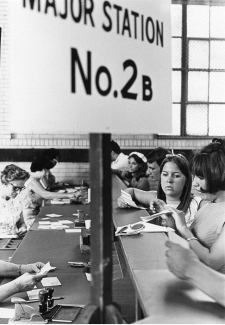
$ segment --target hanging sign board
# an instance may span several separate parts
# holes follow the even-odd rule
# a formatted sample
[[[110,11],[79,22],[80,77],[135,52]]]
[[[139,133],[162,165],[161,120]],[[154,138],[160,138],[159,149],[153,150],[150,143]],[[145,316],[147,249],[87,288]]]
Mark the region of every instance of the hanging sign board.
[[[54,134],[59,133],[88,133],[92,132],[105,133],[171,133],[171,113],[172,109],[171,90],[171,44],[170,21],[170,0],[108,0],[11,0],[10,4],[11,20],[10,50],[11,68],[11,132],[20,133]]]

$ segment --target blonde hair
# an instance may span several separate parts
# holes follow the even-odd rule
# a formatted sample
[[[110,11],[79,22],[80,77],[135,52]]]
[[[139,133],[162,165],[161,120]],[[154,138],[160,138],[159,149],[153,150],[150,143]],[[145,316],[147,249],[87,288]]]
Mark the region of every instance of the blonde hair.
[[[3,171],[1,173],[1,182],[4,184],[9,184],[11,181],[16,180],[24,180],[28,179],[30,175],[29,174],[28,172],[13,164],[9,165],[7,165]]]

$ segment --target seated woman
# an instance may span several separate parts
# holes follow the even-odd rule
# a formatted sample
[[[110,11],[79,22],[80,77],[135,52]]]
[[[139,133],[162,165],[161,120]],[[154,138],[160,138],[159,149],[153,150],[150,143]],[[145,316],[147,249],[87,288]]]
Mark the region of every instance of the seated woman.
[[[190,247],[197,255],[203,263],[216,270],[222,273],[225,273],[225,218],[225,141],[220,139],[214,139],[213,142],[204,147],[201,151],[194,156],[191,162],[192,172],[194,176],[193,185],[198,193],[203,199],[209,201],[197,213],[194,221],[190,229],[186,228],[184,213],[181,212],[172,207],[167,207],[171,212],[176,224],[176,226],[181,236],[189,241]]]
[[[58,163],[60,158],[60,151],[54,148],[45,149],[42,155],[43,156],[49,161],[50,161],[50,166],[47,170],[45,176],[43,177],[42,178],[43,183],[46,188],[46,190],[52,191],[65,188],[65,184],[62,182],[58,182],[57,183],[56,178],[52,173],[50,169],[54,168],[57,164]]]
[[[7,235],[16,235],[21,236],[25,234],[26,230],[26,226],[23,219],[22,212],[22,205],[20,199],[18,198],[18,194],[20,191],[20,189],[16,188],[10,184],[6,185],[1,181],[3,181],[1,178],[0,191],[0,226],[1,232]]]
[[[142,154],[138,152],[133,152],[129,155],[128,160],[128,171],[116,170],[118,172],[115,172],[128,187],[136,188],[145,191],[149,191],[150,187],[148,177],[148,168],[147,161],[146,157]]]
[[[196,213],[200,206],[201,198],[193,196],[191,194],[192,177],[190,171],[188,160],[183,155],[177,154],[179,155],[167,155],[160,167],[160,178],[158,187],[158,191],[149,191],[145,192],[137,189],[126,189],[125,191],[129,193],[134,200],[146,207],[151,207],[151,210],[157,209],[161,211],[165,209],[165,204],[172,206],[184,212],[185,218],[185,224],[190,227],[194,219]],[[164,214],[161,225],[175,228],[175,224],[172,217],[166,216]],[[118,198],[118,207],[125,208],[129,206],[124,201],[122,197]]]
[[[23,217],[27,227],[29,229],[33,223],[36,216],[38,214],[43,203],[43,199],[48,200],[57,198],[59,199],[64,198],[75,199],[74,193],[62,193],[50,192],[45,190],[40,183],[40,179],[45,172],[45,165],[40,161],[39,167],[40,171],[33,172],[31,177],[28,172],[13,164],[6,166],[2,173],[2,178],[5,184],[10,184],[15,187],[21,189],[25,186],[25,190],[20,193],[20,198],[22,203]]]
[[[29,264],[20,265],[7,262],[0,260],[0,277],[10,277],[17,278],[7,283],[1,285],[0,296],[0,302],[13,295],[19,292],[23,292],[28,291],[33,289],[35,285],[43,279],[47,274],[39,274],[40,270],[44,265],[44,263],[40,262]]]

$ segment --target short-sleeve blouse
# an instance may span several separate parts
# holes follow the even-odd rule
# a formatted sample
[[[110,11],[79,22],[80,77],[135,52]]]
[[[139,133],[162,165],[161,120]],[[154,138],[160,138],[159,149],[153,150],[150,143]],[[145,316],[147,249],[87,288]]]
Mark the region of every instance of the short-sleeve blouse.
[[[209,202],[200,209],[195,216],[194,222],[192,224],[190,229],[193,233],[199,240],[202,245],[210,249],[216,241],[221,233],[225,223],[225,202],[213,203]],[[225,265],[223,265],[218,271],[225,274]]]

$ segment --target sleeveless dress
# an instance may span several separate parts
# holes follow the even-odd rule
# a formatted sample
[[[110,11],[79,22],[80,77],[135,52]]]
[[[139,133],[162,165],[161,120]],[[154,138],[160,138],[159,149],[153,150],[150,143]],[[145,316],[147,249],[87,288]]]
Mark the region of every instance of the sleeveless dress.
[[[25,183],[24,185],[26,189],[20,193],[20,198],[22,202],[22,206],[23,214],[24,221],[28,229],[30,228],[39,212],[41,207],[43,206],[44,199],[39,195],[31,190],[29,190],[29,186],[30,182],[34,180],[34,178],[30,177]],[[35,179],[37,183],[39,181]]]
[[[207,248],[210,249],[216,241],[220,234],[224,226],[225,222],[225,202],[213,203],[210,202],[205,205],[198,211],[192,224],[190,229],[193,233],[199,240],[200,243]],[[225,274],[225,263],[218,271]]]

